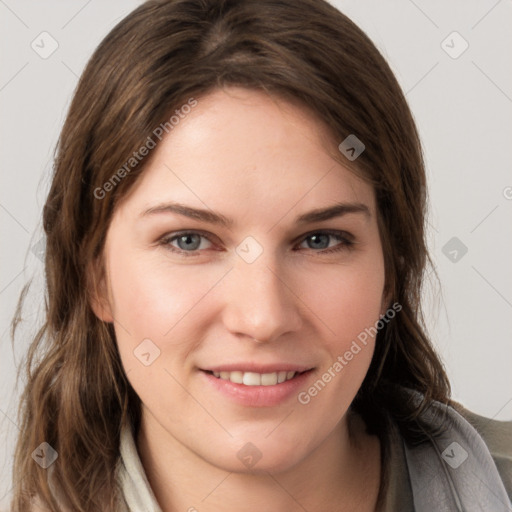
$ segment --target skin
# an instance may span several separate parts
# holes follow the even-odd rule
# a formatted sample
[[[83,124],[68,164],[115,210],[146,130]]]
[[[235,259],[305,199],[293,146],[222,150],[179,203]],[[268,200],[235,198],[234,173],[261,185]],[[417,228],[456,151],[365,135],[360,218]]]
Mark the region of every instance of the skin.
[[[348,410],[368,370],[374,347],[373,338],[306,406],[298,402],[296,394],[276,406],[254,407],[238,404],[207,384],[201,369],[213,364],[253,361],[264,364],[287,362],[314,367],[301,392],[318,380],[366,327],[373,326],[384,311],[384,264],[373,189],[333,158],[338,146],[320,122],[304,108],[258,91],[232,87],[198,98],[198,104],[157,147],[140,180],[117,207],[108,231],[104,253],[104,292],[94,299],[94,310],[103,321],[114,322],[122,363],[130,381],[143,403],[142,423],[136,442],[149,481],[163,511],[216,511],[375,510],[380,474],[380,446],[376,437],[367,435],[361,420],[350,421]],[[234,220],[227,228],[168,212],[143,213],[169,201],[214,211]],[[296,223],[296,217],[313,209],[329,207],[338,202],[363,205],[367,210],[307,224]],[[150,339],[161,353],[148,367],[133,354],[143,339]],[[239,255],[235,248],[250,235],[264,251],[250,264]],[[201,230],[208,238],[193,238],[195,255],[179,254],[190,246],[168,236],[184,230]],[[263,455],[254,467],[245,467],[236,454],[249,441]],[[318,238],[318,231],[329,229],[349,233],[350,246],[335,236]]]

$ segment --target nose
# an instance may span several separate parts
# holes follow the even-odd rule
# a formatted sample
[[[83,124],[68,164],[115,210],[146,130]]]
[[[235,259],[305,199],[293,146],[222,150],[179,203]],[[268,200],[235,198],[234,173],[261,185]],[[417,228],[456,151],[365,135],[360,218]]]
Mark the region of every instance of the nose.
[[[270,342],[286,334],[297,332],[303,323],[300,311],[301,300],[294,290],[293,281],[290,276],[284,272],[282,266],[277,262],[275,257],[265,256],[265,251],[254,263],[247,263],[240,258],[236,262],[225,285],[225,307],[223,313],[223,319],[225,327],[236,336],[259,342]]]

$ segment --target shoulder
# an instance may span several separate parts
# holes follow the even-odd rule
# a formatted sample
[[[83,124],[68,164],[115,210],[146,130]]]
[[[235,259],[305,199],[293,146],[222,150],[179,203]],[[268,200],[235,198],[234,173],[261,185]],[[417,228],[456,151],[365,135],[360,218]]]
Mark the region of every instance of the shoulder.
[[[453,402],[452,407],[472,425],[486,444],[502,479],[508,494],[512,498],[512,421],[500,421],[485,417],[468,410],[460,404]]]

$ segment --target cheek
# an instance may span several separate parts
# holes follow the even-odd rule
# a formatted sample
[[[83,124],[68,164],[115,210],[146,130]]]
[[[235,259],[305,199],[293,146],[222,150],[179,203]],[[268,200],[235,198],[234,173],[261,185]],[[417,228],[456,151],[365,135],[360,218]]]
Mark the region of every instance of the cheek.
[[[109,281],[112,308],[118,345],[123,365],[131,380],[138,382],[138,391],[143,392],[142,387],[149,383],[151,375],[162,375],[164,369],[172,371],[175,366],[183,367],[187,364],[187,356],[201,342],[202,326],[208,319],[204,299],[208,293],[223,276],[225,269],[217,268],[201,269],[186,265],[182,266],[169,264],[161,254],[156,253],[143,255],[138,252],[123,251],[125,252],[112,252],[109,262]]]
[[[329,268],[316,273],[316,283],[324,283],[323,287],[312,287],[310,307],[317,314],[325,328],[326,335],[323,341],[323,347],[327,355],[318,373],[319,382],[315,389],[305,390],[304,403],[311,399],[315,402],[312,407],[322,409],[336,403],[336,409],[341,413],[349,404],[357,392],[366,374],[373,356],[376,332],[375,327],[382,311],[382,301],[385,277],[383,260],[378,253],[371,258],[365,258],[351,266],[340,266],[336,268]],[[322,399],[312,399],[321,393]]]
[[[178,322],[196,306],[221,275],[220,271],[203,272],[199,270],[191,271],[191,267],[170,265],[159,254],[149,255],[124,253],[110,260],[110,285],[114,318],[135,336],[154,336],[159,339],[174,329]]]
[[[317,312],[326,330],[323,346],[326,356],[314,379],[308,386],[301,390],[297,398],[300,406],[305,408],[311,418],[324,418],[322,425],[314,427],[326,433],[331,430],[345,413],[360,387],[370,365],[374,350],[375,338],[375,326],[380,318],[384,283],[384,265],[377,255],[372,264],[334,269],[316,274],[316,283],[330,283],[322,289],[315,287],[309,296],[311,309]]]
[[[381,312],[384,284],[384,267],[380,258],[376,257],[371,264],[364,264],[347,267],[330,268],[324,272],[316,273],[314,281],[317,286],[310,286],[311,293],[307,295],[311,301],[311,308],[326,326],[331,352],[334,348],[338,352],[344,348],[361,333],[378,321]],[[318,286],[320,282],[323,286]]]
[[[123,367],[131,384],[145,404],[160,403],[170,392],[176,399],[180,393],[180,387],[175,385],[170,374],[175,374],[174,366],[182,367],[187,355],[199,340],[190,332],[184,332],[184,327],[187,323],[188,315],[192,315],[201,298],[212,284],[212,277],[201,279],[183,267],[172,268],[159,256],[128,251],[118,252],[112,251],[109,261],[109,283],[117,343]]]

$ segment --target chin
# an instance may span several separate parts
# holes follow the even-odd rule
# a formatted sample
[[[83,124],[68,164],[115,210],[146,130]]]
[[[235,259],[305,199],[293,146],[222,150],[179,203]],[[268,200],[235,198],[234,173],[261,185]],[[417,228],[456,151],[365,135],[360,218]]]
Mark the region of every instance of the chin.
[[[246,474],[265,474],[269,473],[276,474],[285,472],[291,469],[307,456],[307,450],[304,439],[300,442],[295,442],[292,436],[285,438],[276,436],[273,440],[260,435],[242,442],[239,438],[229,446],[216,453],[209,453],[205,459],[215,466],[225,471]]]

